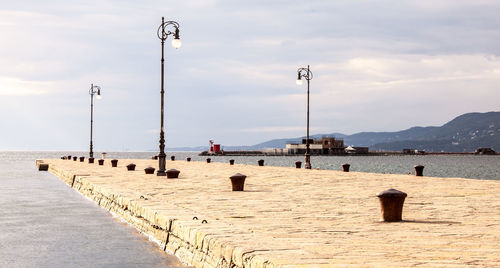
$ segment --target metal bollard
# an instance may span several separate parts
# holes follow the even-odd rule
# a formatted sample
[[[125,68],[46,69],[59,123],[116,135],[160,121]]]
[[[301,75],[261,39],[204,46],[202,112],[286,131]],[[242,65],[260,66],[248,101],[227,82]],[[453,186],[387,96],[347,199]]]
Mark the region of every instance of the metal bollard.
[[[80,162],[84,162],[85,156],[84,158],[83,156],[79,158]]]
[[[144,169],[146,175],[147,174],[154,174],[155,168],[151,167],[148,167]]]
[[[75,155],[73,158],[73,161],[77,161],[77,157]]]
[[[134,171],[136,166],[136,165],[132,163],[128,165],[127,166],[127,170],[130,171]]]
[[[212,162],[211,161],[211,158],[207,158],[206,161],[208,163]]]
[[[192,161],[191,160],[191,157],[187,157],[186,160],[188,162]]]
[[[230,177],[232,185],[232,191],[244,191],[244,184],[246,177],[247,176],[239,173],[236,173]]]
[[[387,190],[377,193],[381,207],[381,221],[390,222],[395,222],[402,221],[402,212],[404,201],[407,195],[406,193],[391,188]]]
[[[95,159],[93,157],[89,157],[91,158],[88,158],[88,162],[89,164],[93,164]]]
[[[299,169],[301,168],[302,162],[300,161],[296,161],[295,163],[295,167]]]
[[[234,165],[235,160],[234,159],[230,159],[229,162],[230,165]]]
[[[258,165],[260,166],[264,166],[264,161],[265,160],[261,159],[259,160],[258,161]]]
[[[111,160],[112,167],[117,167],[118,160],[116,159],[112,159],[114,160]]]
[[[175,161],[175,156],[171,156],[171,161]]]
[[[67,157],[67,160],[71,160],[72,158],[71,154],[70,156],[69,154]]]
[[[99,159],[98,162],[98,164],[102,166],[104,163],[104,159]]]
[[[417,165],[415,166],[414,167],[415,171],[415,175],[418,176],[423,176],[423,172],[424,166],[422,165]]]
[[[167,177],[168,178],[178,178],[180,171],[175,169],[170,169],[166,171]]]
[[[349,172],[350,166],[350,164],[346,163],[342,165],[343,172]]]

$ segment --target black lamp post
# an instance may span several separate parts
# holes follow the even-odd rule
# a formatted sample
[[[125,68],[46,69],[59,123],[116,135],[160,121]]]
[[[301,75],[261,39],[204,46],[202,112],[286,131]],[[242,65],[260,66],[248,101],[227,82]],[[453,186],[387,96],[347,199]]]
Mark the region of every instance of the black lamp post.
[[[303,85],[302,77],[304,77],[307,81],[307,128],[306,143],[305,164],[305,168],[307,169],[311,169],[310,156],[309,132],[309,105],[310,85],[310,81],[313,77],[313,76],[308,64],[307,68],[299,68],[298,70],[297,79],[296,83],[299,85]]]
[[[89,157],[92,158],[93,158],[93,103],[94,95],[97,94],[97,99],[101,99],[101,89],[99,86],[91,84],[91,89],[90,87],[89,92],[91,99],[91,111],[90,130],[90,146]]]
[[[166,176],[166,170],[165,172],[166,162],[165,146],[164,129],[164,45],[165,41],[169,35],[173,35],[172,46],[177,49],[181,46],[181,41],[179,37],[179,24],[174,21],[164,21],[164,17],[162,17],[162,22],[158,29],[157,34],[158,37],[161,41],[161,54],[162,52],[161,61],[161,120],[160,141],[159,149],[160,147],[159,160],[159,168],[157,172],[157,176]],[[174,32],[164,29],[169,26],[172,26],[174,31]]]

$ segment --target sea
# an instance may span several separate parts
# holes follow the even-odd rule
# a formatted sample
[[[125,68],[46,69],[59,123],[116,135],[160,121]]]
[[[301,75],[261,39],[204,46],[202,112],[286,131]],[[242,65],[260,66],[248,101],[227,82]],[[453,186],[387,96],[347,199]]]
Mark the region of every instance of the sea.
[[[69,155],[88,157],[88,152],[31,152],[9,151],[0,153],[0,225],[2,229],[0,233],[0,267],[183,267],[175,257],[165,253],[155,244],[139,233],[136,229],[116,218],[80,194],[50,173],[37,171],[35,164],[35,159],[58,158]],[[341,170],[342,164],[349,163],[351,171],[370,172],[392,174],[413,174],[415,165],[424,165],[424,176],[437,177],[457,177],[484,180],[500,180],[500,155],[389,155],[387,156],[311,156],[312,168],[335,170]],[[211,161],[228,163],[229,159],[234,159],[236,163],[256,165],[258,160],[263,159],[265,165],[276,166],[294,167],[296,161],[304,161],[304,156],[210,156]],[[129,159],[150,159],[157,152],[107,152],[106,158]],[[167,160],[173,155],[179,161],[184,161],[188,156],[194,161],[206,161],[207,156],[198,156],[198,152],[167,152]],[[101,153],[96,152],[95,157],[100,159]]]

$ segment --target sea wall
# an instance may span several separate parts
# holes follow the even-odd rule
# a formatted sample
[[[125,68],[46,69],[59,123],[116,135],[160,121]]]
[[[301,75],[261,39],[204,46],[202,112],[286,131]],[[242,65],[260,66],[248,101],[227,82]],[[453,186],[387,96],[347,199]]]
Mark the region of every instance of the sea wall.
[[[475,265],[490,267],[499,266],[500,240],[500,205],[499,182],[450,178],[437,178],[324,170],[309,170],[290,168],[216,163],[168,161],[167,166],[181,171],[179,179],[171,179],[145,174],[143,169],[149,166],[156,166],[157,162],[152,160],[120,159],[117,167],[112,167],[107,160],[104,166],[69,160],[37,160],[37,164],[49,164],[49,171],[73,188],[161,243],[161,247],[173,253],[186,263],[198,267],[257,267],[384,266],[405,267],[421,265],[459,267]],[[380,222],[380,206],[375,194],[388,188],[395,188],[408,194],[404,207],[402,222],[392,223]],[[244,192],[232,192],[229,177],[238,172],[247,175]],[[129,162],[137,165],[136,171],[127,171],[126,166]]]

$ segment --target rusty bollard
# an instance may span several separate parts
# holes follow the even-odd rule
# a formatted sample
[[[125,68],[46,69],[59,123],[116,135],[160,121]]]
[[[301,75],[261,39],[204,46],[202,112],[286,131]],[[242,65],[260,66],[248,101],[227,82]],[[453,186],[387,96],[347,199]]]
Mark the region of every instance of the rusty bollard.
[[[264,161],[265,160],[261,159],[259,160],[258,161],[258,165],[260,166],[264,166]]]
[[[234,159],[230,159],[229,162],[230,165],[234,165],[235,160]]]
[[[154,174],[155,168],[151,167],[148,167],[144,169],[146,175],[147,174]]]
[[[247,176],[239,173],[236,173],[230,177],[232,185],[232,191],[244,191],[244,184],[246,177]]]
[[[49,164],[46,164],[42,163],[38,165],[38,170],[41,171],[48,171],[49,167]]]
[[[67,157],[67,160],[71,160],[72,158],[71,154],[70,156],[69,154]]]
[[[151,159],[154,160],[158,160],[158,156],[156,155],[154,156],[152,156]]]
[[[99,159],[98,162],[98,164],[102,166],[104,163],[104,159]]]
[[[116,159],[112,159],[114,160],[111,160],[112,167],[117,167],[118,160]]]
[[[61,156],[63,157],[59,157],[61,158],[59,159],[66,160],[66,156]]]
[[[192,161],[191,160],[191,157],[187,157],[186,160],[188,162]]]
[[[346,163],[342,165],[343,172],[349,172],[350,166],[350,164]]]
[[[381,207],[381,215],[382,213],[381,221],[390,222],[395,222],[402,221],[402,213],[404,201],[407,195],[406,193],[391,188],[391,189],[386,190],[376,194],[379,199]]]
[[[75,155],[73,158],[73,161],[77,161],[77,157]]]
[[[175,156],[173,156],[175,155],[171,156],[171,161],[175,161]]]
[[[296,161],[295,163],[295,167],[299,169],[301,168],[302,162],[300,161]]]
[[[83,156],[79,158],[80,162],[84,162],[85,156],[84,158]]]
[[[211,158],[207,158],[206,161],[208,163],[212,162],[211,161]]]
[[[424,166],[422,165],[416,165],[415,167],[414,165],[415,171],[415,175],[418,176],[423,176],[423,172]]]
[[[89,164],[93,164],[95,159],[93,157],[89,157],[91,158],[88,158],[88,162]]]
[[[178,178],[180,171],[175,169],[170,169],[166,171],[167,177],[168,178]]]
[[[136,166],[136,165],[132,163],[128,165],[127,166],[127,170],[130,171],[134,171]]]

